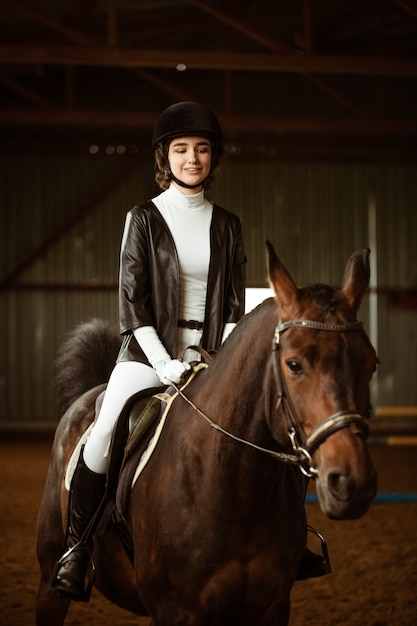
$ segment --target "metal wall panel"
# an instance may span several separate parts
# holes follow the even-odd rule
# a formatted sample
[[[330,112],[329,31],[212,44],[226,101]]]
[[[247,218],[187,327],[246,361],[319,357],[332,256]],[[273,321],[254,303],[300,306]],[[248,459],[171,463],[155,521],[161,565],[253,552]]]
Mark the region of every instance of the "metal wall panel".
[[[34,155],[2,156],[0,190],[2,279],[11,276],[14,268],[24,268],[0,294],[0,343],[2,350],[0,381],[0,428],[44,427],[56,423],[52,386],[54,360],[63,335],[76,324],[91,317],[103,317],[117,322],[117,280],[119,247],[126,210],[156,193],[150,164],[121,157],[85,156],[38,158]],[[243,225],[248,267],[248,287],[265,287],[266,281],[264,238],[269,238],[297,282],[326,282],[339,285],[347,259],[354,250],[370,245],[376,265],[375,291],[364,299],[360,314],[368,330],[374,334],[382,363],[374,390],[374,405],[417,405],[416,369],[417,345],[416,304],[412,297],[417,281],[416,247],[417,223],[416,165],[315,162],[283,162],[267,159],[250,161],[236,158],[226,159],[208,197],[241,216]],[[370,243],[370,208],[375,210],[376,232]],[[376,298],[375,320],[370,317],[370,297]]]

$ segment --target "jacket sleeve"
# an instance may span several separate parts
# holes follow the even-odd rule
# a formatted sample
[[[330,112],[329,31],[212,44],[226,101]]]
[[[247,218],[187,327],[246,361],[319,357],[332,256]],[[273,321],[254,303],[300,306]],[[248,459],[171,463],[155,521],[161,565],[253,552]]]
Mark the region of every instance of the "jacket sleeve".
[[[211,254],[207,288],[206,308],[202,341],[202,347],[209,351],[219,349],[226,324],[236,324],[245,313],[245,296],[246,258],[244,252],[242,231],[240,218],[215,204],[211,229]]]
[[[154,326],[154,321],[150,294],[149,271],[148,273],[149,259],[148,230],[146,226],[146,215],[136,207],[127,214],[121,247],[120,258],[119,287],[119,321],[121,334],[125,334],[140,326]]]
[[[240,219],[234,216],[233,231],[231,245],[232,255],[230,276],[226,286],[224,314],[224,323],[237,323],[245,312],[245,295],[246,273],[246,257],[244,252],[244,248],[241,224]]]

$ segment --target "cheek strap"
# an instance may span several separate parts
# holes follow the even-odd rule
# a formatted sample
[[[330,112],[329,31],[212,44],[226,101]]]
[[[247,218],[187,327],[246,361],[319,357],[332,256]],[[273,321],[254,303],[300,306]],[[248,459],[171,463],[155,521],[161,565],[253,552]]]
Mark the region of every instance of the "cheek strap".
[[[180,186],[186,188],[190,189],[194,189],[200,187],[204,188],[205,183],[207,179],[197,184],[192,185],[188,184],[185,183],[176,177],[175,177],[170,168],[166,168],[163,173],[171,180],[172,180]]]

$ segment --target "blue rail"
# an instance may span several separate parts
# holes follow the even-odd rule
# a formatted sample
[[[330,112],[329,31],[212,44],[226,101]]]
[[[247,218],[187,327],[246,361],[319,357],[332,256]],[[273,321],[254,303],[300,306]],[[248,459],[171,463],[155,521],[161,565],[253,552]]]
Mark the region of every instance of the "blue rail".
[[[374,499],[372,503],[417,503],[417,493],[378,493]],[[306,503],[317,503],[318,499],[317,495],[312,493],[308,493],[306,497]]]

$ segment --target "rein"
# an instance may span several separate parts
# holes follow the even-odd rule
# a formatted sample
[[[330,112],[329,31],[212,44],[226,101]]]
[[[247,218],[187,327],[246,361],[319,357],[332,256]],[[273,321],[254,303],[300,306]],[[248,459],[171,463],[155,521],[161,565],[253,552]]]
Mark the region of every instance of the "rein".
[[[311,466],[312,456],[316,449],[332,434],[342,428],[355,424],[367,435],[369,430],[368,424],[365,417],[358,413],[341,411],[331,416],[314,428],[310,435],[303,437],[302,445],[297,441],[299,434],[296,427],[300,430],[301,426],[294,416],[295,412],[287,391],[280,363],[280,335],[287,330],[296,327],[335,332],[347,332],[361,329],[363,325],[358,321],[348,324],[333,325],[311,320],[291,320],[277,324],[272,344],[273,364],[273,369],[277,390],[276,411],[282,403],[289,436],[294,454],[271,450],[239,437],[226,430],[211,419],[186,396],[180,387],[171,382],[178,395],[190,405],[211,427],[232,439],[259,451],[281,462],[298,465],[302,473],[309,478],[317,478],[318,470]],[[201,363],[194,368],[195,371],[208,367],[209,358],[206,363]]]
[[[182,389],[173,383],[171,383],[180,397],[186,401],[211,427],[238,442],[244,444],[257,450],[267,454],[272,457],[281,461],[294,464],[299,464],[299,457],[293,454],[283,453],[264,448],[247,440],[241,438],[226,430],[212,420],[202,411],[183,393]],[[196,367],[198,368],[207,367],[204,363]]]

